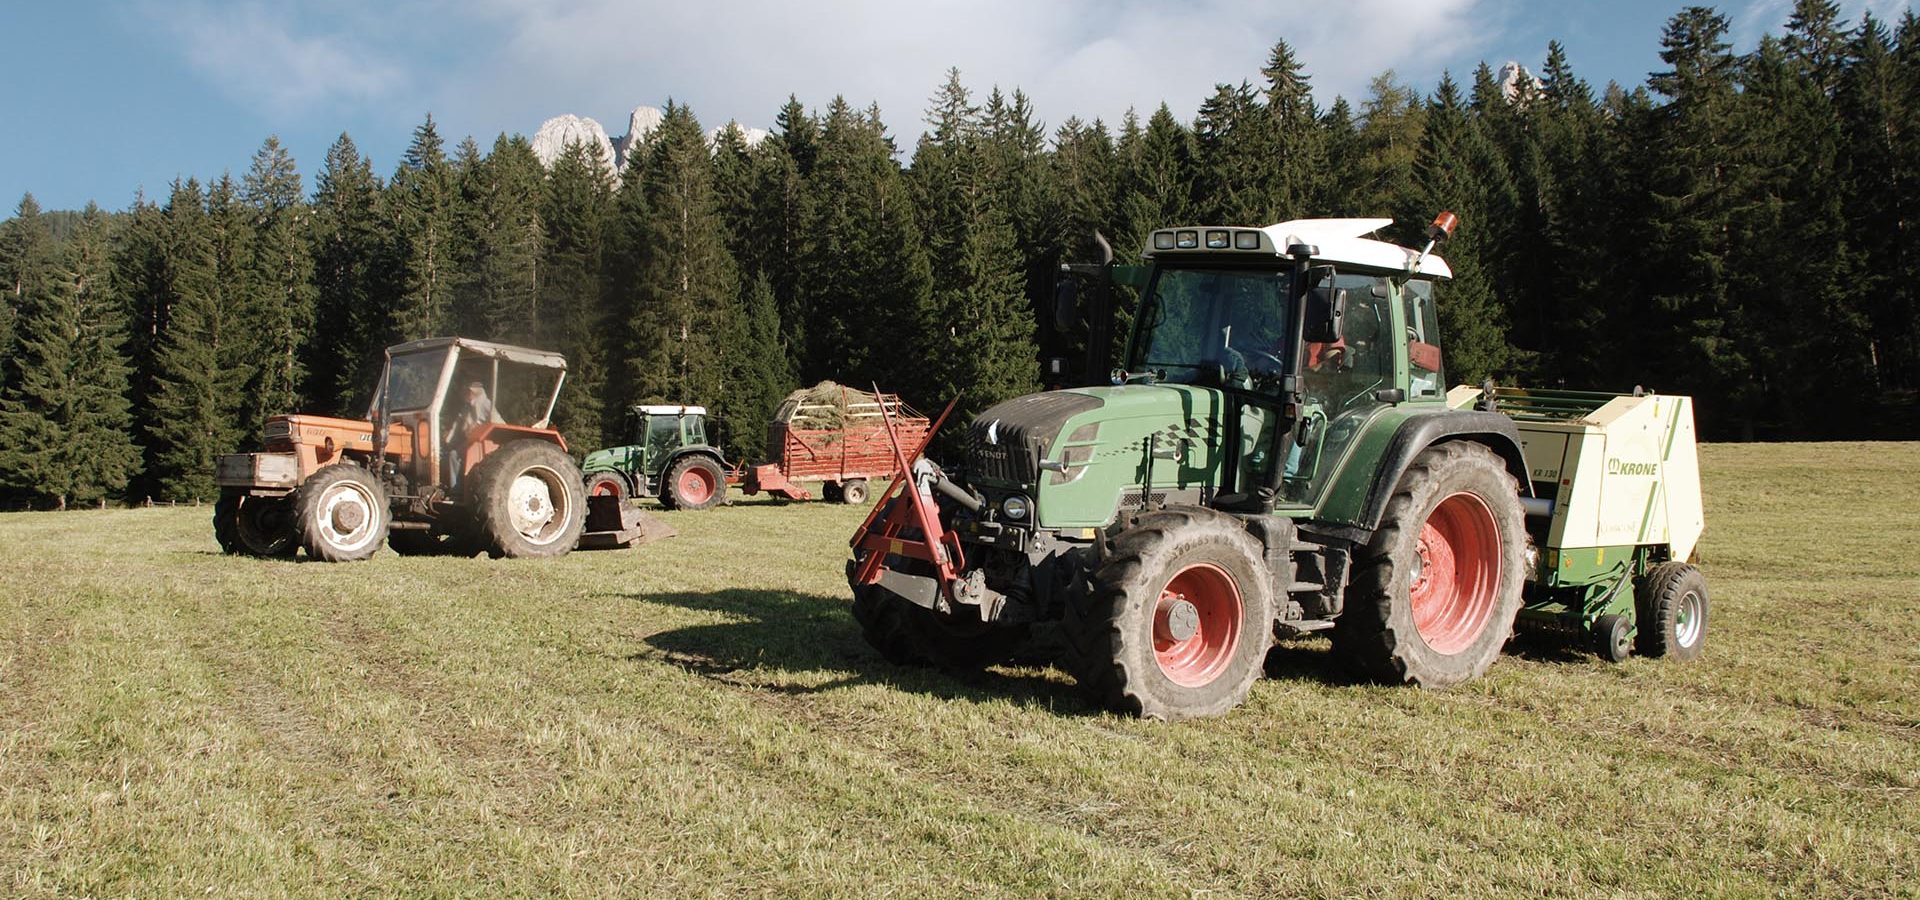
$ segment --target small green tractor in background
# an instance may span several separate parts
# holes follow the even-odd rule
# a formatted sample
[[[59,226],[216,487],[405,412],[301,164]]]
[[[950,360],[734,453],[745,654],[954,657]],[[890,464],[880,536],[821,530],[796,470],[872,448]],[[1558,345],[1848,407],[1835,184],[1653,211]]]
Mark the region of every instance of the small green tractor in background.
[[[656,497],[669,509],[705,510],[725,502],[730,470],[720,450],[708,442],[705,407],[676,405],[638,405],[630,408],[625,419],[629,443],[588,453],[582,464],[590,496],[616,495],[623,502],[635,497]]]
[[[1265,227],[1186,226],[1152,232],[1141,266],[1068,266],[1095,287],[1085,299],[1067,277],[1053,309],[1056,333],[1086,332],[1087,358],[1077,375],[1063,358],[1049,361],[1048,381],[1088,385],[1025,395],[988,408],[969,425],[965,459],[950,472],[896,440],[902,471],[853,538],[848,573],[856,615],[869,642],[891,661],[974,667],[1008,658],[1038,626],[1058,630],[1069,671],[1104,705],[1164,720],[1221,714],[1245,700],[1276,639],[1329,632],[1335,654],[1364,677],[1440,688],[1480,676],[1501,652],[1516,624],[1583,632],[1617,660],[1636,645],[1647,655],[1697,656],[1705,638],[1707,586],[1689,559],[1702,528],[1690,406],[1687,398],[1520,392],[1445,391],[1435,288],[1452,273],[1432,249],[1457,223],[1443,213],[1421,251],[1370,238],[1391,219],[1298,220]],[[1107,372],[1112,283],[1141,289],[1123,367]]]

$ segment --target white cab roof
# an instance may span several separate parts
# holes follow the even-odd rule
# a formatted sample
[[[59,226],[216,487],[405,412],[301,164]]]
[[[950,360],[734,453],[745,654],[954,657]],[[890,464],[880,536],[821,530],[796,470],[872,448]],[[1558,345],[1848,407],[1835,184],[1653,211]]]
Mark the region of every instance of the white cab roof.
[[[678,415],[705,415],[707,410],[702,406],[695,406],[657,404],[653,405],[638,405],[632,408],[637,412],[647,414]]]
[[[1368,237],[1394,223],[1391,218],[1293,219],[1256,229],[1240,226],[1185,226],[1175,229],[1156,229],[1155,233],[1258,232],[1261,237],[1258,248],[1214,248],[1188,247],[1156,250],[1152,236],[1142,256],[1151,259],[1161,255],[1200,258],[1227,257],[1238,255],[1284,256],[1288,247],[1302,243],[1317,247],[1314,261],[1393,271],[1409,271],[1419,256],[1419,250]],[[1451,269],[1442,257],[1430,254],[1420,261],[1419,275],[1428,278],[1452,278]]]

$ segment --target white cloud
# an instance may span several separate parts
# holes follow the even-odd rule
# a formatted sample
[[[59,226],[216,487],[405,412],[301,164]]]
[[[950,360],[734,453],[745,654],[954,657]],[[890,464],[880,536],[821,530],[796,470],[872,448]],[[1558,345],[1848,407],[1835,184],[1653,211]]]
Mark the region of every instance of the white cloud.
[[[1783,32],[1794,7],[1794,0],[1751,0],[1733,16],[1730,30],[1735,52],[1744,52],[1756,45],[1762,35],[1770,33],[1778,35]],[[1891,27],[1896,23],[1903,11],[1910,7],[1911,0],[1840,0],[1840,22],[1849,29],[1859,25],[1863,13],[1870,12],[1882,23]]]
[[[365,102],[403,95],[409,73],[355,33],[323,34],[306,31],[287,8],[250,2],[217,7],[204,2],[166,4],[146,3],[142,9],[154,24],[177,40],[185,60],[216,86],[237,100],[266,112],[297,113],[339,102]]]
[[[905,145],[918,133],[928,99],[954,65],[973,89],[1020,87],[1032,97],[1039,117],[1053,125],[1073,115],[1116,123],[1129,106],[1146,114],[1164,100],[1186,118],[1218,82],[1256,81],[1271,45],[1282,37],[1294,46],[1323,101],[1362,94],[1370,77],[1387,68],[1423,75],[1487,45],[1498,34],[1500,19],[1483,0],[1366,0],[1337,4],[1289,0],[1252,4],[1204,0],[1183,3],[1079,0],[935,0],[910,4],[849,0],[699,4],[597,0],[567,3],[485,0],[467,7],[490,19],[504,36],[500,48],[456,83],[443,84],[434,105],[451,121],[480,121],[491,111],[514,110],[519,119],[496,127],[531,128],[546,115],[571,112],[594,116],[619,131],[628,107],[678,98],[713,124],[730,119],[763,126],[791,92],[814,109],[843,94],[857,107],[878,101],[886,120]]]
[[[691,105],[708,126],[732,120],[765,128],[790,93],[815,110],[842,94],[858,108],[876,101],[904,150],[918,135],[929,98],[956,65],[971,89],[1021,88],[1032,98],[1038,118],[1052,126],[1073,115],[1116,124],[1129,107],[1148,115],[1163,100],[1186,119],[1219,82],[1255,81],[1275,40],[1291,43],[1325,104],[1339,93],[1358,100],[1371,77],[1391,67],[1415,83],[1428,83],[1444,64],[1485,52],[1515,12],[1510,0],[1262,0],[926,0],[910,3],[869,0],[741,0],[724,4],[626,0],[348,0],[271,5],[255,0],[215,8],[209,0],[138,0],[176,39],[188,61],[218,87],[263,112],[284,116],[351,102],[403,122],[431,109],[448,135],[533,130],[547,117],[568,112],[592,116],[617,133],[635,104],[662,105],[669,97]]]

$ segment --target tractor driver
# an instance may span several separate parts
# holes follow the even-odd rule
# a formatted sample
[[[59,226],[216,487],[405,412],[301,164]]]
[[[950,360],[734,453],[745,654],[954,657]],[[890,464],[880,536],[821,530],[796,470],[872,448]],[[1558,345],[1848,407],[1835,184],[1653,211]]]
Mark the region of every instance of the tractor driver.
[[[482,382],[475,380],[467,385],[464,402],[460,413],[454,417],[447,427],[443,443],[446,462],[447,481],[449,485],[457,484],[464,468],[463,462],[464,452],[474,432],[484,425],[502,421]]]

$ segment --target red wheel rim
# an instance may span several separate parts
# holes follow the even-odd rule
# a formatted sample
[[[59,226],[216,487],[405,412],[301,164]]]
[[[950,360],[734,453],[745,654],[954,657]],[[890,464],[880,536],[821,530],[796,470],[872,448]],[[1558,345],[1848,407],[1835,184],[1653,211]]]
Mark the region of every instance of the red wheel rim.
[[[1155,610],[1153,641],[1156,661],[1162,673],[1173,683],[1187,687],[1201,687],[1219,678],[1234,657],[1241,635],[1244,602],[1233,578],[1223,569],[1209,562],[1189,566],[1176,574],[1162,590]]]
[[[590,483],[588,492],[589,496],[620,496],[623,492],[618,482],[610,478],[599,478]]]
[[[1416,549],[1417,561],[1409,588],[1412,614],[1417,631],[1430,648],[1442,654],[1457,654],[1478,639],[1492,618],[1501,575],[1501,545],[1499,529],[1487,502],[1471,492],[1459,492],[1446,497],[1436,506],[1421,529]]]
[[[695,467],[687,469],[680,475],[677,488],[680,501],[689,505],[699,505],[704,503],[714,494],[715,482],[712,474],[703,469]]]

